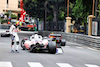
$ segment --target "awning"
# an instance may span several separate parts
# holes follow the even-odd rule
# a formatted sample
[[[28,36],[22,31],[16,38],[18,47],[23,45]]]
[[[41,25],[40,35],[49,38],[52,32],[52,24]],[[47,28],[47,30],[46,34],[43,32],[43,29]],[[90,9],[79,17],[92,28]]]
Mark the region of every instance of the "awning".
[[[17,10],[11,10],[7,9],[6,12],[12,11],[10,12],[15,13],[16,13],[20,14],[21,13],[21,9]],[[6,11],[4,10],[3,10],[4,12]]]

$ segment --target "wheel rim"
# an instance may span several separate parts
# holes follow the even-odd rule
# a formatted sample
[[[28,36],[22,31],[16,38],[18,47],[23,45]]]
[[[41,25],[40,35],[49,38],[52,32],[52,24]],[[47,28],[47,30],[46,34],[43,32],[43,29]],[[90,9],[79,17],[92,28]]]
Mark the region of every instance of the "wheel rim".
[[[22,46],[25,46],[24,43],[25,42],[22,42]]]

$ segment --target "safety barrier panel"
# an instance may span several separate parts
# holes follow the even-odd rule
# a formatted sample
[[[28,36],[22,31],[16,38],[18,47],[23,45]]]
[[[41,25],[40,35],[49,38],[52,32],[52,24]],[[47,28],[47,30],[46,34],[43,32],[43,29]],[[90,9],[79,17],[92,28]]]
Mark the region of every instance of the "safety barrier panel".
[[[0,29],[9,29],[10,27],[10,25],[6,25],[0,24]]]

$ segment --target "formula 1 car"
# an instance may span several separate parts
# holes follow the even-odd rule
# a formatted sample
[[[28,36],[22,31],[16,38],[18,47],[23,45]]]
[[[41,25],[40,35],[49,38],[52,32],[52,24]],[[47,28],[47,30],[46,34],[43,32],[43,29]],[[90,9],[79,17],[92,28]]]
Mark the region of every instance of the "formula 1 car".
[[[1,33],[1,37],[9,37],[10,36],[10,32],[8,31],[4,32],[6,33]]]
[[[23,50],[28,49],[31,51],[29,52],[36,52],[42,50],[48,50],[50,53],[55,54],[56,52],[56,42],[51,40],[50,38],[48,39],[47,37],[43,37],[40,35],[36,34],[29,37],[31,38],[28,39],[24,38],[23,40],[22,38],[21,44],[21,48],[22,46]]]
[[[64,39],[62,39],[62,35],[60,34],[51,34],[50,33],[49,38],[52,38],[52,41],[56,41],[57,45],[57,47],[65,46],[66,44],[66,40]]]

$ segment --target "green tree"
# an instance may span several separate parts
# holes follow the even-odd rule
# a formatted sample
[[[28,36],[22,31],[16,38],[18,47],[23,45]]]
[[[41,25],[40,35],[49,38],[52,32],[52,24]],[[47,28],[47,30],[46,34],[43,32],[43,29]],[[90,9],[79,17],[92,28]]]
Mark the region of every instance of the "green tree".
[[[92,10],[93,0],[86,0],[88,1],[84,0],[83,1],[83,7],[85,7],[84,12],[83,18],[86,22],[88,15],[90,15],[92,14]]]
[[[30,16],[43,19],[44,17],[43,13],[44,15],[44,1],[46,0],[23,0],[24,6],[23,7],[24,9]]]
[[[77,20],[77,18],[81,18],[82,23],[83,22],[86,22],[88,15],[92,13],[92,0],[86,0],[88,1],[84,0],[76,0],[76,3],[73,9],[72,10],[72,14]],[[79,22],[78,22],[79,24],[81,23]]]
[[[84,25],[84,30],[86,33],[87,25],[87,17],[92,14],[92,8],[93,0],[76,0],[75,3],[75,4],[72,10],[72,15],[74,18],[76,22],[75,25],[78,30],[79,28],[80,25]]]
[[[30,16],[38,18],[37,17],[42,19],[44,19],[45,16],[45,2],[47,1],[47,20],[54,20],[54,21],[57,21],[58,20],[58,16],[59,16],[59,19],[64,17],[62,17],[63,16],[62,14],[63,14],[64,11],[64,6],[65,6],[64,0],[23,0],[23,3],[24,3],[24,8],[25,10]],[[59,8],[61,12],[59,12]],[[57,14],[60,14],[60,15]],[[60,5],[59,4],[60,4]],[[62,14],[61,13],[62,13]],[[60,15],[61,15],[61,16]]]
[[[99,16],[98,16],[100,19],[100,0],[99,1],[99,6],[98,4],[99,12]]]
[[[18,16],[14,15],[16,14],[11,14],[11,19],[18,19]],[[6,17],[9,17],[9,13],[8,12],[4,14],[8,16]]]
[[[53,21],[57,22],[59,20],[64,20],[65,8],[65,0],[48,0],[48,6],[50,16],[52,14],[53,18]],[[51,11],[52,9],[52,12]],[[63,14],[63,12],[64,12],[64,13]],[[62,13],[62,14],[61,15],[61,13]],[[63,17],[62,18],[62,16],[63,16]]]
[[[75,6],[72,11],[73,12],[72,15],[73,15],[77,18],[83,18],[83,12],[85,8],[85,5],[83,8],[83,5],[82,0],[76,0],[76,2]]]

